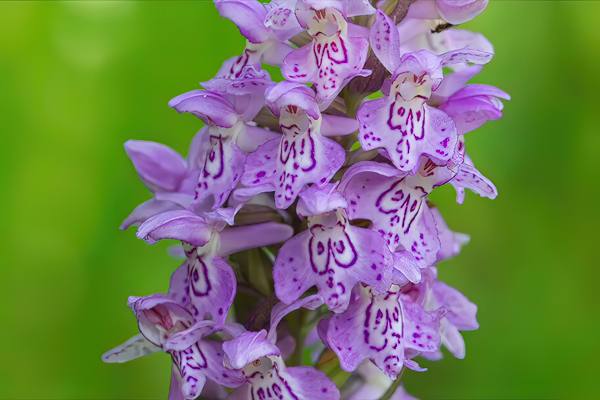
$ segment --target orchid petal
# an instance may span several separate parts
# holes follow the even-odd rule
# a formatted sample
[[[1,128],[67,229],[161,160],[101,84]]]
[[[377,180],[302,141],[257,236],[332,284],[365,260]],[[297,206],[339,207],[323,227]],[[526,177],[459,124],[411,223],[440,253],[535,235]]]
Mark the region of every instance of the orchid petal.
[[[322,301],[318,295],[310,295],[296,301],[288,305],[281,303],[276,304],[273,308],[271,312],[270,327],[267,338],[274,344],[277,340],[277,327],[283,318],[292,312],[301,308],[315,309],[321,305]]]
[[[498,195],[496,188],[493,183],[484,176],[474,167],[468,158],[467,158],[463,164],[459,168],[457,174],[450,182],[457,192],[457,203],[462,204],[464,200],[464,194],[466,187],[482,197],[493,199]]]
[[[510,96],[504,92],[496,88],[485,85],[468,85],[448,98],[446,102],[439,107],[455,121],[459,134],[464,134],[478,128],[489,120],[494,120],[499,119],[502,115],[503,104],[499,99],[510,99]]]
[[[165,351],[182,351],[190,347],[200,340],[204,337],[212,333],[215,329],[215,323],[210,320],[203,320],[197,322],[187,329],[178,332],[170,336],[163,346]]]
[[[181,209],[166,212],[156,215],[146,221],[138,228],[137,237],[146,241],[151,244],[159,240],[168,239],[176,239],[197,246],[201,246],[205,244],[209,241],[212,231],[204,219],[190,211]]]
[[[183,351],[175,351],[171,353],[175,365],[180,378],[178,380],[180,387],[181,393],[186,400],[192,400],[197,398],[200,394],[206,382],[206,372],[209,370],[206,358],[203,353],[199,348],[197,344]]]
[[[446,320],[442,320],[441,325],[441,342],[456,358],[460,359],[464,359],[465,355],[465,343],[463,338],[459,331],[455,326],[451,324]]]
[[[437,303],[441,305],[446,311],[445,318],[453,325],[462,330],[475,330],[480,328],[476,318],[477,306],[468,300],[462,293],[440,281],[436,281],[433,285],[432,289]]]
[[[135,168],[141,178],[152,191],[172,191],[176,190],[184,177],[186,173],[187,165],[183,158],[176,152],[167,146],[154,142],[134,140],[130,140],[125,143],[125,149]]]
[[[273,0],[268,4],[266,6],[268,11],[264,23],[265,27],[270,30],[281,40],[286,40],[301,32],[302,28],[299,24],[295,14],[295,6],[296,0]]]
[[[249,249],[266,246],[285,241],[293,235],[293,230],[289,225],[271,222],[266,223],[232,227],[224,229],[220,234],[220,245],[218,251],[218,255],[225,256]]]
[[[307,249],[309,244],[310,234],[307,230],[287,240],[280,249],[273,268],[273,276],[275,284],[275,291],[277,296],[283,303],[290,304],[299,298],[307,290],[315,284],[317,278],[307,266],[309,262]]]
[[[150,199],[141,204],[133,210],[120,226],[120,229],[124,230],[133,225],[139,225],[154,216],[168,211],[172,211],[180,208],[178,205],[170,201],[153,199]]]
[[[346,200],[341,193],[336,190],[336,184],[327,184],[326,186],[320,187],[314,185],[306,188],[300,193],[300,199],[297,205],[296,210],[297,214],[304,217],[309,216],[313,216],[326,213],[341,208],[346,208],[347,204]]]
[[[235,188],[243,173],[246,156],[235,143],[234,139],[225,135],[220,132],[209,129],[206,136],[203,139],[202,149],[198,161],[198,166],[200,172],[195,192],[195,202],[201,208],[208,208],[213,209],[217,207],[221,207],[227,200],[231,192]]]
[[[279,117],[282,109],[289,106],[295,106],[305,111],[314,121],[320,117],[320,112],[316,102],[314,92],[309,88],[302,84],[294,82],[283,81],[272,87],[266,92],[266,100],[267,104],[275,116]]]
[[[405,344],[406,348],[413,349],[422,352],[429,352],[438,351],[440,344],[440,338],[439,329],[440,321],[439,316],[435,313],[427,313],[422,307],[415,303],[408,301],[403,301],[404,326]]]
[[[347,371],[354,371],[364,359],[370,359],[389,377],[394,378],[400,373],[404,361],[402,305],[399,301],[397,288],[385,294],[376,294],[370,288],[362,286],[356,288],[353,300],[345,312],[333,316],[330,321],[327,333],[327,341],[333,351],[337,354],[342,368]]]
[[[236,369],[241,369],[253,361],[269,355],[279,355],[280,351],[275,345],[267,339],[267,330],[262,330],[258,332],[246,332],[233,339],[223,343],[223,349],[229,365]]]
[[[186,251],[188,260],[181,268],[185,267],[187,274],[181,273],[177,276],[179,280],[177,286],[187,288],[184,292],[187,296],[184,304],[188,305],[195,317],[202,319],[209,317],[219,324],[224,322],[230,307],[235,297],[236,287],[237,282],[232,268],[224,259],[205,254],[198,248]]]
[[[208,91],[194,90],[178,96],[174,98],[169,102],[169,106],[181,113],[187,112],[192,114],[203,120],[208,124],[214,124],[218,126],[228,128],[233,127],[238,120],[238,116],[233,108],[233,105],[220,94]]]
[[[436,0],[437,9],[442,18],[450,23],[455,25],[464,23],[472,19],[481,13],[487,6],[489,0]]]
[[[251,152],[255,151],[261,145],[271,140],[280,138],[280,134],[276,132],[271,131],[267,129],[261,128],[256,126],[246,125],[244,128],[244,132],[238,136],[238,139],[236,143],[242,151],[247,152]]]
[[[357,131],[359,127],[358,123],[356,119],[339,116],[323,114],[322,117],[321,134],[325,136],[344,136],[348,135]]]
[[[130,361],[161,350],[161,348],[148,341],[143,335],[139,334],[134,336],[122,344],[106,352],[102,356],[102,361],[106,363],[122,363]]]
[[[439,262],[453,257],[458,255],[463,245],[467,244],[470,241],[469,236],[461,233],[457,233],[450,230],[440,213],[436,208],[431,208],[431,212],[441,245],[438,253],[437,260]]]
[[[287,375],[291,378],[293,390],[298,399],[305,400],[319,399],[320,400],[340,400],[340,392],[336,386],[323,372],[311,367],[301,367],[288,367],[285,371]]]
[[[390,17],[380,10],[377,10],[376,19],[370,31],[370,42],[373,52],[387,70],[391,72],[395,71],[399,65],[400,59],[400,40],[398,30]]]
[[[171,335],[187,328],[193,321],[193,317],[190,312],[179,303],[170,297],[163,295],[153,295],[139,298],[133,296],[129,300],[129,304],[136,316],[140,332],[148,341],[157,346],[163,346],[168,340]]]
[[[268,39],[269,35],[268,31],[263,23],[266,16],[266,11],[265,6],[256,0],[215,0],[215,5],[220,15],[233,21],[238,27],[241,34],[253,43],[259,43]]]

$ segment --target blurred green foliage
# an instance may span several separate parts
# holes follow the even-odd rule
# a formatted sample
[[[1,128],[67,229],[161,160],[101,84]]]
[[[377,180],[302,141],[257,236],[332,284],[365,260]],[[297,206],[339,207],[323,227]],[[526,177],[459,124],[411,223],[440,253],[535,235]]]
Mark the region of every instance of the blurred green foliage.
[[[184,153],[200,122],[188,115],[179,115],[167,107],[167,100],[213,76],[223,60],[240,52],[244,42],[232,24],[220,18],[210,2],[4,2],[0,3],[0,103],[2,127],[0,162],[2,240],[0,244],[0,342],[0,398],[165,398],[169,373],[169,358],[160,354],[125,365],[102,365],[99,354],[137,332],[134,318],[125,305],[127,296],[163,291],[177,262],[167,255],[165,244],[151,247],[136,239],[133,232],[119,232],[117,226],[132,208],[149,197],[121,148],[127,138],[161,141]],[[598,349],[597,250],[600,169],[596,163],[600,146],[598,99],[600,60],[599,2],[564,1],[492,1],[486,13],[466,26],[484,33],[496,46],[496,58],[476,80],[500,86],[514,97],[506,106],[505,118],[468,135],[468,149],[479,168],[497,184],[501,194],[495,202],[469,195],[464,206],[454,204],[452,190],[442,189],[433,197],[452,227],[473,237],[461,256],[441,266],[441,277],[465,292],[479,307],[480,331],[466,334],[467,358],[461,361],[447,357],[439,363],[426,363],[429,373],[405,373],[408,391],[424,398],[598,398]]]

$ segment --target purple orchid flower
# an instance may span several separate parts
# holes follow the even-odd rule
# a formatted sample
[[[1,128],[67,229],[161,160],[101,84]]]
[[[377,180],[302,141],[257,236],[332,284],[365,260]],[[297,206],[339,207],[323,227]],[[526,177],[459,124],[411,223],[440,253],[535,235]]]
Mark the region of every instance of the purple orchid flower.
[[[124,146],[143,182],[154,197],[134,210],[122,226],[139,225],[137,236],[150,243],[166,239],[176,239],[182,264],[172,273],[168,293],[129,299],[141,332],[102,357],[107,362],[123,362],[162,350],[173,358],[170,400],[212,399],[369,400],[383,397],[398,400],[412,400],[397,380],[403,368],[424,371],[415,358],[441,359],[443,346],[459,359],[466,355],[462,331],[477,329],[477,307],[455,289],[438,280],[436,265],[458,254],[469,237],[451,230],[428,197],[437,186],[453,185],[458,203],[464,202],[466,188],[485,198],[496,198],[497,188],[474,166],[465,149],[466,133],[502,116],[506,93],[492,86],[468,83],[494,55],[493,45],[480,34],[451,28],[476,16],[487,6],[488,0],[413,0],[409,5],[370,0],[227,0],[214,0],[219,14],[235,23],[247,41],[243,53],[224,62],[215,76],[196,90],[177,96],[168,104],[179,112],[193,114],[206,124],[195,136],[186,159],[162,144],[131,140]],[[339,366],[353,374],[339,389],[324,373],[312,367],[291,365],[308,356],[312,364]],[[286,81],[274,83],[262,64],[279,65]],[[278,327],[283,318],[300,308],[310,308],[285,324]],[[375,99],[362,100],[371,92]]]
[[[313,186],[301,193],[297,210],[300,215],[307,216],[308,229],[288,240],[281,248],[275,261],[273,272],[276,296],[285,303],[291,303],[296,300],[313,285],[317,286],[318,294],[329,309],[335,312],[342,312],[347,307],[352,289],[356,283],[361,282],[369,284],[382,293],[390,286],[392,256],[384,242],[377,232],[351,225],[345,213],[346,200],[331,186],[319,189]]]
[[[392,251],[404,250],[409,252],[422,268],[435,263],[440,249],[440,231],[435,220],[441,220],[441,216],[433,215],[426,201],[429,194],[436,187],[449,183],[456,188],[458,202],[463,203],[465,187],[484,197],[492,199],[498,195],[495,186],[473,166],[470,160],[464,154],[464,146],[461,140],[454,158],[448,165],[440,166],[427,159],[422,159],[420,167],[415,176],[403,173],[389,165],[370,161],[357,163],[347,170],[340,184],[340,188],[349,202],[348,211],[350,218],[361,218],[371,220],[373,229],[377,230],[386,241]]]
[[[477,306],[468,300],[462,293],[437,279],[437,270],[434,266],[423,270],[423,280],[418,284],[407,287],[406,292],[415,302],[424,302],[425,309],[430,311],[439,310],[443,310],[444,314],[440,320],[440,330],[441,344],[449,350],[456,358],[463,359],[465,356],[465,343],[459,331],[466,331],[475,330],[479,328],[476,316],[477,310]],[[442,358],[440,350],[430,353],[424,354],[427,358],[435,360]]]
[[[192,400],[199,396],[203,389],[207,378],[226,387],[238,387],[243,381],[243,377],[236,371],[223,366],[222,344],[205,338],[216,331],[213,321],[197,320],[186,306],[176,300],[173,295],[154,295],[145,297],[130,297],[129,304],[137,318],[141,335],[137,335],[120,346],[104,354],[103,361],[111,363],[128,361],[151,352],[162,350],[170,354],[173,361],[173,367],[169,399],[174,400],[181,399]]]
[[[224,90],[241,91],[240,96],[223,94],[215,91],[205,91],[195,90],[181,95],[171,100],[169,104],[179,112],[189,112],[202,119],[207,124],[197,136],[198,144],[194,146],[197,150],[195,160],[200,171],[193,201],[192,207],[198,209],[214,209],[223,205],[241,177],[243,172],[246,153],[253,151],[261,144],[273,137],[272,133],[248,123],[256,114],[260,108],[253,105],[254,113],[248,114],[248,102],[256,98],[253,85],[249,94],[243,95],[248,87],[236,87],[230,82],[213,81],[209,84],[220,87]],[[232,100],[241,97],[244,101],[232,102]],[[263,85],[262,90],[267,87]]]
[[[286,79],[290,81],[303,83],[313,83],[316,94],[316,98],[322,109],[326,109],[347,83],[356,76],[368,76],[371,72],[363,69],[367,57],[369,45],[365,28],[347,22],[347,18],[358,15],[366,15],[371,14],[376,10],[366,1],[360,0],[334,1],[298,0],[296,7],[296,15],[301,25],[306,28],[312,39],[310,43],[291,52],[285,59],[282,66],[282,72]]]
[[[301,307],[314,308],[322,303],[318,296],[308,296],[289,305],[279,304],[274,307],[271,316],[270,331],[264,330],[257,332],[244,331],[233,339],[223,343],[223,349],[225,353],[225,364],[234,369],[241,371],[245,379],[246,383],[238,388],[228,399],[232,400],[263,399],[284,399],[307,400],[319,399],[328,400],[336,400],[340,399],[340,393],[334,383],[323,373],[311,367],[286,367],[282,357],[282,350],[276,345],[277,337],[277,326],[284,316]]]
[[[280,127],[283,133],[279,138],[270,140],[258,148],[255,152],[248,156],[242,182],[245,186],[252,187],[259,191],[275,191],[275,203],[278,208],[287,208],[294,202],[302,188],[311,183],[322,185],[328,183],[345,161],[345,151],[339,144],[325,136],[350,134],[357,129],[356,121],[348,118],[333,116],[321,115],[313,92],[304,85],[290,82],[282,82],[267,91],[267,104],[275,115],[279,117]]]
[[[501,99],[510,100],[510,96],[501,90],[492,86],[480,84],[471,84],[463,87],[450,95],[444,103],[439,108],[452,118],[455,123],[458,133],[462,135],[478,128],[486,122],[490,120],[496,120],[502,117],[503,104]]]
[[[420,304],[412,301],[410,297],[404,295],[399,285],[392,285],[387,292],[382,294],[365,285],[358,285],[353,292],[352,300],[348,308],[341,314],[334,314],[328,321],[324,321],[326,336],[325,341],[338,356],[342,369],[353,372],[363,360],[369,359],[389,377],[395,379],[404,366],[418,371],[423,369],[410,358],[422,352],[433,352],[438,350],[440,344],[439,327],[441,314],[437,312],[426,312]]]
[[[172,275],[171,284],[178,301],[186,305],[197,318],[210,318],[219,323],[223,323],[235,296],[236,288],[235,274],[225,258],[229,255],[247,249],[264,246],[283,241],[292,236],[293,230],[288,225],[271,222],[261,224],[231,227],[225,226],[233,224],[234,210],[220,209],[212,213],[205,213],[202,217],[187,210],[176,210],[156,215],[140,226],[137,236],[151,243],[164,239],[175,239],[183,242],[186,260]]]
[[[152,216],[162,212],[184,207],[193,195],[199,172],[195,165],[194,156],[198,150],[194,147],[199,143],[195,138],[192,142],[187,160],[169,147],[159,143],[146,141],[130,140],[125,143],[125,149],[142,181],[155,196],[138,206],[122,223],[121,229],[126,229],[130,226],[140,224]]]
[[[464,23],[472,19],[484,11],[488,4],[488,0],[418,0],[410,6],[407,17],[409,18],[432,19],[443,19],[450,23],[455,25]]]
[[[397,29],[389,17],[378,10],[375,24],[371,29],[371,44],[375,54],[392,76],[383,89],[385,97],[365,102],[358,111],[357,117],[360,131],[359,140],[364,150],[383,148],[396,167],[402,171],[409,172],[417,168],[420,155],[427,155],[439,164],[447,162],[453,156],[457,142],[457,131],[453,121],[446,113],[426,103],[442,82],[443,76],[442,68],[447,65],[466,63],[485,63],[491,58],[491,54],[469,48],[452,51],[438,56],[426,50],[405,54],[400,58],[400,43]]]
[[[220,15],[233,21],[239,29],[241,34],[246,38],[246,47],[240,56],[234,57],[226,61],[220,73],[227,78],[239,77],[246,66],[253,66],[259,70],[262,62],[274,65],[280,65],[285,57],[293,50],[287,42],[292,37],[303,30],[296,19],[295,14],[290,11],[285,1],[271,4],[263,4],[256,0],[213,0]]]

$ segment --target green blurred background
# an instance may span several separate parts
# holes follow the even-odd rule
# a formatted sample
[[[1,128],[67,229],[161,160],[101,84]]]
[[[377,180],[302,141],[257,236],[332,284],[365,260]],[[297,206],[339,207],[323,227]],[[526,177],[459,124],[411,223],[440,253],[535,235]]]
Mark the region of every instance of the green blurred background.
[[[162,141],[183,152],[200,124],[191,116],[182,116],[167,107],[167,100],[211,77],[224,59],[240,52],[244,42],[231,22],[219,18],[210,1],[154,2],[0,2],[0,98],[2,142],[0,149],[0,213],[3,226],[0,244],[0,398],[111,399],[166,397],[170,361],[166,355],[157,355],[125,365],[103,365],[99,355],[136,332],[135,320],[125,305],[127,296],[163,291],[177,262],[167,255],[165,244],[151,247],[136,239],[133,231],[121,232],[116,228],[129,211],[148,196],[121,148],[128,138]],[[600,145],[598,100],[600,61],[600,3],[589,1],[492,1],[487,12],[466,26],[484,33],[496,46],[496,57],[477,80],[496,85],[512,94],[502,121],[493,122],[469,136],[470,153],[477,166],[498,185],[501,194],[495,202],[469,195],[464,206],[455,205],[451,189],[442,189],[434,198],[452,227],[473,237],[461,256],[441,267],[441,277],[465,292],[479,307],[480,331],[467,333],[467,359],[460,361],[447,357],[438,363],[426,363],[429,373],[405,373],[407,390],[423,398],[597,398],[599,353],[597,279],[600,168],[597,163]]]

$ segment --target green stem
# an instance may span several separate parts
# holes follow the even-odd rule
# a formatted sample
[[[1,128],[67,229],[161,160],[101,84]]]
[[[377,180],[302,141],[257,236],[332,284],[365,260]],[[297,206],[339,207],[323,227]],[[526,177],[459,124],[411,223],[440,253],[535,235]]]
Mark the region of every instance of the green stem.
[[[379,400],[389,400],[393,396],[400,385],[401,383],[401,374],[396,377],[396,378],[391,384],[386,391],[380,398]]]
[[[295,330],[294,329],[295,333],[294,337],[296,342],[296,346],[294,352],[290,358],[290,365],[302,365],[302,361],[304,348],[304,343],[306,335],[305,331],[306,330],[302,329],[305,322],[305,318],[306,314],[305,310],[301,309],[299,311],[299,323]]]

